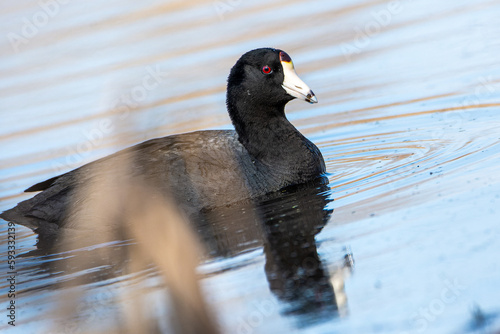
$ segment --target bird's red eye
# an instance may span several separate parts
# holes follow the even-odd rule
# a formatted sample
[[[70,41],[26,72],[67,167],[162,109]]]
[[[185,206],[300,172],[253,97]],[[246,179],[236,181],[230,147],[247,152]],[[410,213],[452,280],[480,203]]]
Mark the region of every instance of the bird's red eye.
[[[267,65],[262,68],[262,72],[265,74],[270,74],[272,71],[272,69],[268,66]]]

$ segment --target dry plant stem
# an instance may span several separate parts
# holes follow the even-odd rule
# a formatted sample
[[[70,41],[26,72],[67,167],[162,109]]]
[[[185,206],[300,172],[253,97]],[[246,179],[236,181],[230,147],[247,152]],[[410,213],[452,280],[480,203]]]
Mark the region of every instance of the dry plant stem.
[[[86,228],[82,229],[67,229],[62,236],[62,244],[73,249],[84,246],[88,238],[101,243],[120,239],[124,236],[135,240],[137,244],[129,248],[127,272],[136,273],[153,264],[157,269],[168,288],[173,312],[168,323],[168,315],[158,315],[145,298],[153,291],[146,286],[120,296],[122,306],[118,318],[123,319],[114,331],[122,333],[159,333],[165,323],[169,324],[173,332],[181,334],[202,333],[214,334],[219,332],[202,294],[196,269],[201,257],[201,248],[188,223],[168,199],[145,185],[141,180],[128,177],[128,161],[120,161],[120,163],[106,166],[109,170],[97,170],[91,181],[81,185],[71,212],[71,225]],[[68,321],[76,314],[78,301],[81,296],[71,295],[59,309],[59,315]],[[114,259],[107,247],[102,247],[102,258]],[[103,225],[116,227],[102,232]],[[85,202],[85,210],[78,210],[82,207],[81,202]],[[87,283],[82,280],[77,281],[77,285]],[[159,318],[151,319],[151,314],[155,314]],[[131,181],[124,184],[123,180]]]

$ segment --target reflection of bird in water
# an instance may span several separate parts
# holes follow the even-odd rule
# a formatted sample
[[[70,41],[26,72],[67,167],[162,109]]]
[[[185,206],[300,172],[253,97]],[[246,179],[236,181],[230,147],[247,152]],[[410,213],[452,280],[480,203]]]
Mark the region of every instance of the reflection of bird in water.
[[[266,259],[265,270],[270,289],[285,305],[284,312],[288,314],[299,314],[330,318],[343,311],[346,305],[346,298],[343,288],[344,265],[340,265],[335,272],[330,273],[318,255],[315,237],[330,219],[333,210],[325,208],[331,200],[326,178],[323,183],[319,182],[292,187],[261,197],[255,201],[253,210],[249,205],[234,206],[218,209],[207,213],[208,220],[199,230],[208,244],[213,256],[231,256],[263,245]],[[346,264],[349,268],[350,253]],[[344,261],[343,257],[337,260]]]
[[[265,271],[271,291],[281,300],[287,303],[284,312],[290,314],[312,315],[316,319],[323,316],[330,319],[345,307],[346,300],[342,285],[332,284],[332,274],[336,280],[343,275],[336,272],[330,274],[318,254],[315,237],[329,220],[333,211],[324,207],[331,201],[326,197],[329,195],[327,186],[323,186],[316,189],[299,187],[284,194],[278,205],[273,201],[261,204],[261,211],[263,215],[265,238],[264,249],[266,257]],[[276,218],[286,214],[286,219]]]
[[[322,226],[317,225],[318,221],[310,220],[305,216],[306,220],[297,219],[285,220],[278,222],[271,220],[264,223],[266,241],[264,247],[266,258],[265,268],[270,287],[273,292],[279,299],[291,303],[287,312],[293,313],[297,312],[306,313],[323,308],[333,310],[337,309],[334,293],[328,275],[323,266],[319,257],[315,240],[315,235],[320,231]],[[303,210],[300,206],[296,206],[296,211]]]

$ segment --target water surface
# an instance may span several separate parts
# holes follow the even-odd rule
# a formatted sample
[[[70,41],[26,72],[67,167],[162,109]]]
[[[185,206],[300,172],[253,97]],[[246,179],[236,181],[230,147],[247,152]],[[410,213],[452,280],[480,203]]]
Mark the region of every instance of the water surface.
[[[498,1],[281,1],[158,1],[136,2],[117,0],[108,2],[60,3],[49,12],[36,2],[24,1],[2,5],[0,100],[0,210],[5,210],[31,195],[21,192],[31,185],[141,141],[160,136],[203,129],[232,128],[225,110],[225,82],[230,68],[242,53],[254,48],[269,46],[284,49],[291,55],[299,75],[315,92],[320,102],[313,106],[294,100],[287,108],[288,119],[321,149],[327,163],[329,190],[320,187],[275,201],[265,202],[249,214],[264,217],[265,222],[279,217],[279,224],[248,224],[254,218],[234,213],[227,218],[214,217],[214,234],[201,233],[210,253],[198,269],[205,277],[200,284],[224,333],[495,333],[500,330],[500,223],[500,97],[500,34]],[[81,332],[86,322],[103,331],[119,307],[112,297],[141,283],[157,287],[156,275],[150,269],[135,275],[119,275],[121,267],[98,260],[99,249],[127,249],[127,240],[67,253],[37,254],[35,233],[17,225],[17,327],[8,326],[2,313],[1,329],[14,333],[49,332],[55,319],[45,311],[67,295],[69,288],[58,288],[60,283],[84,277],[88,279],[77,326],[61,328],[61,332]],[[69,271],[62,260],[95,251],[96,262]],[[317,218],[305,221],[293,208],[305,204]],[[7,271],[2,269],[2,310],[7,303]],[[2,254],[7,250],[7,223],[1,220]],[[161,305],[163,299],[152,291],[150,300]],[[290,239],[298,242],[291,250],[284,247]],[[13,34],[22,37],[22,42],[11,44]],[[29,22],[38,25],[27,35]],[[6,266],[7,255],[2,255],[2,268]],[[154,84],[145,89],[145,78]]]

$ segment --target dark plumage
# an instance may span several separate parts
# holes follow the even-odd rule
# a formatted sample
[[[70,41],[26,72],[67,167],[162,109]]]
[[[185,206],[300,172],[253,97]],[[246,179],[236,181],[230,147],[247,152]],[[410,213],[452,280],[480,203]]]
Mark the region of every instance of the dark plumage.
[[[73,227],[68,209],[71,205],[79,210],[85,210],[86,199],[78,189],[89,182],[109,178],[116,166],[126,161],[128,165],[125,178],[140,177],[140,181],[148,184],[170,196],[189,213],[263,195],[291,185],[304,183],[315,179],[325,172],[325,165],[319,149],[301,134],[286,118],[284,109],[287,102],[297,97],[312,103],[317,101],[314,94],[296,75],[290,58],[284,51],[268,48],[249,51],[239,59],[230,72],[227,89],[227,108],[236,131],[201,131],[153,139],[142,143],[30,187],[25,191],[43,191],[0,215],[4,219],[25,225],[41,233],[45,231],[55,231],[61,227]]]

